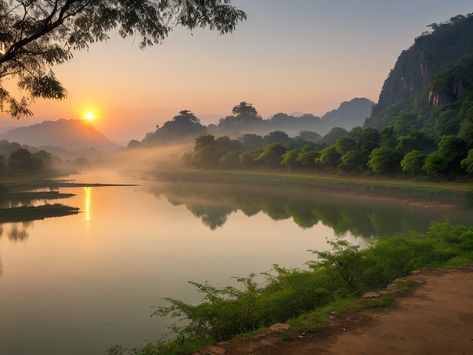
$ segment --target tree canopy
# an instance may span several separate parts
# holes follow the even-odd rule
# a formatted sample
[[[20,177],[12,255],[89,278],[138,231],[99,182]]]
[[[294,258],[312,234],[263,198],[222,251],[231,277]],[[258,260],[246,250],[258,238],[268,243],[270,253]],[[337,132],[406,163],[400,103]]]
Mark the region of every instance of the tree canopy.
[[[114,29],[121,37],[138,36],[141,48],[161,43],[177,25],[191,30],[200,27],[218,31],[223,34],[232,32],[238,23],[246,18],[246,14],[231,4],[231,0],[66,0],[0,0],[0,108],[16,118],[32,114],[27,105],[36,98],[63,99],[68,93],[52,71],[52,66],[70,60],[73,56],[73,51],[87,48],[92,43],[106,40]],[[16,98],[4,85],[7,78],[13,78],[19,89],[26,94]]]

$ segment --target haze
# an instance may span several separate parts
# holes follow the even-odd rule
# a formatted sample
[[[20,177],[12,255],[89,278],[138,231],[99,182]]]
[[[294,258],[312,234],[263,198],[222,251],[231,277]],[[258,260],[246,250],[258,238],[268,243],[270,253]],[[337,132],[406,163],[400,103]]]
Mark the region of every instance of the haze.
[[[239,0],[234,3],[248,12],[250,18],[241,25],[233,35],[223,36],[207,31],[198,30],[191,34],[183,30],[174,31],[164,44],[140,52],[137,43],[112,36],[109,42],[92,46],[89,52],[76,53],[75,59],[55,69],[69,92],[68,98],[62,102],[50,101],[39,101],[32,107],[36,117],[17,122],[1,114],[0,128],[37,123],[46,119],[77,118],[91,111],[96,115],[95,126],[113,140],[125,142],[132,138],[142,138],[144,134],[185,108],[193,111],[206,123],[215,121],[220,117],[230,113],[231,108],[243,99],[254,104],[264,117],[278,112],[306,112],[321,114],[354,97],[366,97],[376,101],[383,82],[401,50],[407,48],[429,23],[441,21],[458,14],[473,12],[473,5],[468,0],[427,0],[407,1],[297,0]]]

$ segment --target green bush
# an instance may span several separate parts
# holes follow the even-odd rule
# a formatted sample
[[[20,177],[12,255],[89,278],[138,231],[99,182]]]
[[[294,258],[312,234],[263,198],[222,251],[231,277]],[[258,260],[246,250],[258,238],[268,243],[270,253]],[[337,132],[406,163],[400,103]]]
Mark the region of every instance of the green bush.
[[[324,252],[313,251],[316,258],[308,263],[309,270],[286,269],[275,265],[273,272],[261,274],[266,277],[266,283],[262,286],[255,283],[255,274],[237,280],[240,287],[231,287],[217,288],[208,284],[192,283],[203,296],[203,302],[197,305],[191,305],[176,299],[166,299],[169,305],[158,307],[154,315],[165,317],[171,316],[187,321],[187,325],[176,331],[176,336],[174,340],[151,343],[142,348],[133,350],[134,354],[176,354],[196,351],[212,343],[229,339],[239,334],[253,331],[277,322],[285,322],[300,315],[334,306],[367,292],[384,288],[395,279],[407,275],[414,270],[426,267],[439,267],[459,265],[473,261],[473,227],[444,223],[433,223],[427,234],[413,233],[405,237],[395,236],[378,241],[370,247],[363,250],[342,240],[330,242],[331,250]],[[116,347],[110,350],[111,355],[125,352],[122,348]]]

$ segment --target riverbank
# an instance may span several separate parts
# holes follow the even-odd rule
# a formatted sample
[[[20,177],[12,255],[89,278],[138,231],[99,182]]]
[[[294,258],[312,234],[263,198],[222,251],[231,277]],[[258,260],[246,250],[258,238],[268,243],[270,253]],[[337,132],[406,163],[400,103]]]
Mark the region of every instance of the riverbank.
[[[263,284],[255,282],[256,274],[238,279],[240,287],[215,287],[207,283],[192,283],[202,295],[202,303],[194,305],[175,299],[165,299],[167,305],[158,307],[154,315],[161,317],[172,316],[188,324],[177,331],[173,340],[151,342],[131,354],[167,354],[192,353],[204,349],[213,344],[226,348],[226,344],[234,344],[232,339],[250,339],[276,331],[280,333],[280,340],[292,340],[302,334],[318,334],[329,326],[332,315],[347,312],[356,312],[367,309],[392,307],[396,295],[409,289],[411,279],[403,279],[416,270],[427,268],[448,268],[467,265],[473,263],[473,227],[444,223],[433,223],[429,232],[393,236],[376,242],[370,247],[362,250],[342,240],[331,242],[331,250],[325,252],[313,251],[315,259],[307,263],[308,269],[287,269],[276,265],[271,273],[261,273],[267,280]],[[114,348],[109,352],[114,355],[127,353],[126,349]]]
[[[292,329],[290,324],[275,324],[270,330],[248,339],[239,339],[206,349],[199,354],[225,354],[229,355],[258,354],[296,354],[300,355],[319,354],[434,354],[468,354],[473,352],[473,266],[441,270],[420,270],[398,282],[412,282],[413,287],[400,293],[395,283],[382,292],[396,296],[393,306],[375,310],[370,304],[375,304],[377,293],[369,294],[358,304],[358,310],[354,308],[330,316],[327,325],[318,332],[312,332],[302,329]]]
[[[60,217],[77,214],[80,212],[79,208],[76,208],[60,204],[46,204],[48,205],[36,206],[29,206],[6,208],[0,208],[0,223],[10,223],[31,221],[38,220],[42,220],[46,218]]]
[[[61,204],[47,204],[40,206],[32,206],[31,204],[36,201],[47,201],[71,198],[76,195],[72,193],[64,193],[56,190],[64,188],[98,187],[121,186],[136,186],[128,184],[77,183],[67,180],[59,180],[65,176],[57,173],[29,174],[23,174],[19,173],[6,176],[0,176],[0,206],[5,207],[0,209],[0,223],[24,222],[71,215],[79,213],[80,209]]]
[[[232,184],[287,188],[301,188],[313,191],[330,192],[335,194],[352,195],[362,198],[397,201],[412,205],[424,207],[448,208],[473,207],[473,182],[439,182],[398,179],[392,179],[368,177],[352,177],[333,175],[289,173],[283,172],[246,171],[175,170],[149,174],[149,178],[167,181],[180,182]]]

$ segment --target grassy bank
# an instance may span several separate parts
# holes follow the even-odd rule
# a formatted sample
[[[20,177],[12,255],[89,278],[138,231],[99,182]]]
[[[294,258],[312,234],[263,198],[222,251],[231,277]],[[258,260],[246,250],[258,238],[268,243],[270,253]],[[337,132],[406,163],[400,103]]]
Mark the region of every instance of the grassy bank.
[[[448,204],[454,206],[473,206],[473,182],[438,182],[414,180],[331,175],[256,171],[244,171],[240,170],[230,171],[188,170],[180,170],[178,171],[166,171],[153,174],[153,178],[161,179],[167,181],[174,181],[212,183],[243,184],[259,186],[300,188],[328,192],[348,194],[354,194],[362,196],[401,200],[407,201],[411,203],[429,203]]]
[[[211,344],[261,329],[275,323],[288,322],[301,329],[316,331],[324,326],[324,320],[329,312],[345,309],[355,304],[361,295],[367,292],[383,289],[395,280],[421,268],[443,267],[464,265],[473,262],[473,228],[446,223],[433,224],[429,232],[423,234],[415,233],[405,236],[395,236],[377,242],[367,249],[362,250],[343,241],[333,242],[329,252],[314,252],[314,260],[309,262],[307,270],[286,269],[275,265],[273,272],[263,274],[266,278],[264,285],[256,284],[255,275],[238,279],[240,287],[215,287],[208,284],[192,283],[204,297],[201,304],[193,305],[174,299],[166,299],[167,305],[156,309],[155,316],[173,317],[185,321],[187,325],[176,330],[175,339],[149,343],[141,348],[128,351],[120,347],[113,348],[109,353],[116,354],[130,353],[143,355],[156,354],[185,354],[200,350]],[[390,305],[389,295],[380,300],[378,306]]]
[[[72,207],[59,204],[54,204],[52,205],[46,205],[34,207],[33,206],[19,207],[10,208],[4,209],[0,209],[0,223],[8,223],[29,221],[45,219],[45,218],[58,217],[76,214],[79,213],[79,209]]]

